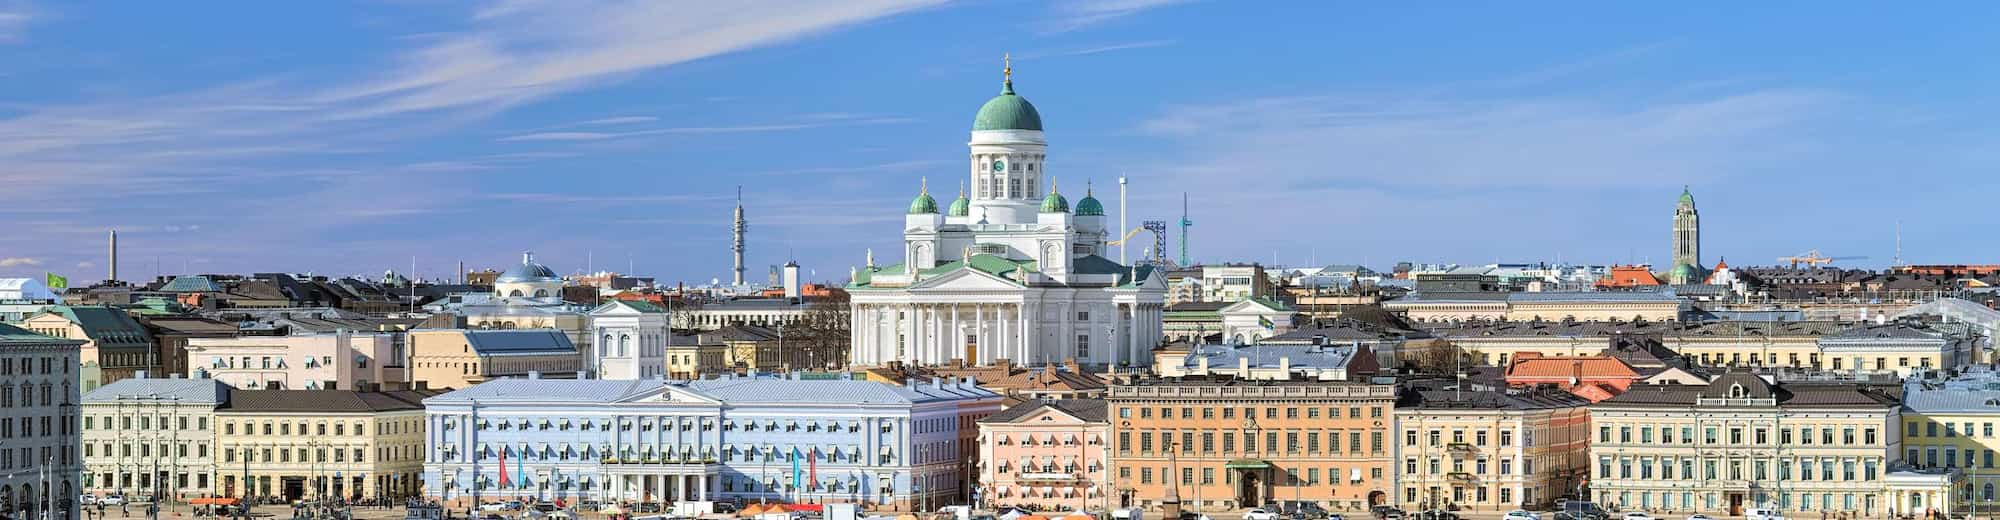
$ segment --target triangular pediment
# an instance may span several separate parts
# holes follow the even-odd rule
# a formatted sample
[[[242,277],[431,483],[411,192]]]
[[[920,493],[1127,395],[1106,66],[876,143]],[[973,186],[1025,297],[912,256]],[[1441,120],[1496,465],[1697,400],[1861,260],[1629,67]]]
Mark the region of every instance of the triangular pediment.
[[[1224,307],[1217,312],[1223,314],[1287,314],[1291,311],[1273,308],[1255,299],[1246,299]]]
[[[621,401],[627,403],[651,403],[655,404],[674,403],[693,405],[721,405],[721,401],[710,396],[681,387],[668,384],[664,384],[651,390],[639,393]]]
[[[1058,408],[1051,406],[1045,406],[1013,422],[1021,424],[1042,424],[1081,425],[1087,422]]]
[[[976,269],[962,268],[940,275],[931,277],[920,281],[909,288],[910,292],[935,291],[1018,291],[1022,286],[1014,281]]]

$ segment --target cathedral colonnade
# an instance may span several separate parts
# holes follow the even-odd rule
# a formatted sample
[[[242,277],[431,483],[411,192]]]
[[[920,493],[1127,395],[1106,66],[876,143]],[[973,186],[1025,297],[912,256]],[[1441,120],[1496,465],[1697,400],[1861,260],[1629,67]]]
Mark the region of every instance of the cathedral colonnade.
[[[850,312],[855,341],[851,360],[858,365],[881,365],[896,361],[919,365],[943,365],[956,358],[972,365],[990,365],[1003,358],[1019,365],[1058,364],[1077,355],[1080,339],[1083,335],[1105,344],[1085,344],[1087,355],[1077,361],[1093,365],[1149,365],[1151,352],[1162,335],[1163,304],[1118,302],[1112,315],[1085,313],[1089,318],[1080,320],[1069,304],[1053,304],[1060,320],[1036,319],[1051,312],[1040,305],[1019,302],[937,303],[856,303]]]

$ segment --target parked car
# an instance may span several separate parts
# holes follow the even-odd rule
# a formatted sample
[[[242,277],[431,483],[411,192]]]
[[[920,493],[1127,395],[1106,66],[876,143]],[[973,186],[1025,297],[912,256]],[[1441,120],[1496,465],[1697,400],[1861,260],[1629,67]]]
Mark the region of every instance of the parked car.
[[[84,505],[95,505],[97,501],[97,497],[95,495],[87,494],[83,494],[78,497],[78,503]]]
[[[629,509],[632,513],[658,513],[662,511],[662,507],[661,504],[655,503],[641,503],[635,504]]]
[[[1460,520],[1460,517],[1454,513],[1443,509],[1435,509],[1421,512],[1415,517],[1419,520]]]
[[[1378,505],[1372,507],[1370,511],[1376,518],[1393,519],[1400,519],[1408,514],[1401,509],[1387,505]]]
[[[478,505],[478,510],[481,512],[498,512],[508,510],[506,503],[496,502],[489,502]]]
[[[1715,520],[1714,518],[1707,515],[1701,514],[1693,514],[1686,517],[1686,520]]]
[[[1271,510],[1263,508],[1252,508],[1244,512],[1242,516],[1243,520],[1278,520],[1279,515],[1275,512]]]
[[[1180,520],[1211,520],[1213,519],[1206,514],[1197,513],[1189,511],[1183,511],[1180,516]]]
[[[1267,505],[1266,509],[1274,511],[1291,520],[1321,520],[1326,519],[1329,512],[1313,501],[1294,501],[1281,501],[1275,504]]]
[[[1573,500],[1561,502],[1561,509],[1557,515],[1556,520],[1610,520],[1610,513],[1592,502]]]
[[[1649,514],[1644,512],[1632,511],[1634,512],[1627,512],[1622,515],[1622,520],[1659,520]]]
[[[1345,520],[1342,514],[1338,514],[1330,513],[1322,520]]]
[[[124,496],[116,494],[112,494],[101,498],[98,502],[107,506],[121,506],[127,503]]]
[[[151,495],[145,495],[141,494],[131,498],[130,501],[135,504],[152,504],[155,498]]]
[[[1778,511],[1774,509],[1756,508],[1752,508],[1745,511],[1746,520],[1783,520],[1782,514]]]
[[[1514,510],[1505,514],[1501,520],[1541,520],[1540,514],[1523,510]]]

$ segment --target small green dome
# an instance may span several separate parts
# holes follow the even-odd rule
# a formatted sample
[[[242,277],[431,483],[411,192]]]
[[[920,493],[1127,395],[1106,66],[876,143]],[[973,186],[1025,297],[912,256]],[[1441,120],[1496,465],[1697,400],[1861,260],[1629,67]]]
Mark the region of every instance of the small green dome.
[[[1013,91],[1011,80],[1004,82],[1003,93],[992,98],[984,104],[976,115],[973,130],[977,131],[996,130],[1043,130],[1041,118],[1033,105]]]
[[[908,214],[912,215],[923,214],[934,214],[939,213],[939,208],[934,198],[929,195],[926,183],[919,196],[911,202]]]
[[[1093,196],[1091,190],[1087,189],[1086,196],[1077,202],[1075,209],[1075,215],[1080,216],[1104,216],[1104,209],[1100,201]]]
[[[1683,192],[1680,196],[1679,201],[1685,204],[1694,204],[1694,199],[1688,187],[1684,186]]]
[[[1669,283],[1678,283],[1685,284],[1698,282],[1699,274],[1699,269],[1689,264],[1680,264],[1672,269],[1667,276]]]
[[[962,192],[959,197],[950,204],[947,215],[954,217],[964,217],[969,216],[969,211],[970,201]]]
[[[1052,182],[1050,192],[1043,200],[1040,208],[1040,212],[1045,213],[1068,213],[1070,209],[1067,199],[1062,196]]]

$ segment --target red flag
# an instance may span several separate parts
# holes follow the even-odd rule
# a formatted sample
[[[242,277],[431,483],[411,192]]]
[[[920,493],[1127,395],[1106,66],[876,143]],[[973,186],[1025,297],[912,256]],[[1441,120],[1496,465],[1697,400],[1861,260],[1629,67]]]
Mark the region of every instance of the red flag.
[[[816,475],[816,465],[819,454],[816,447],[813,447],[808,458],[809,466],[808,481],[816,484],[817,480]]]
[[[509,448],[503,446],[503,450],[499,455],[499,487],[506,488],[509,484],[506,462],[506,456]]]

